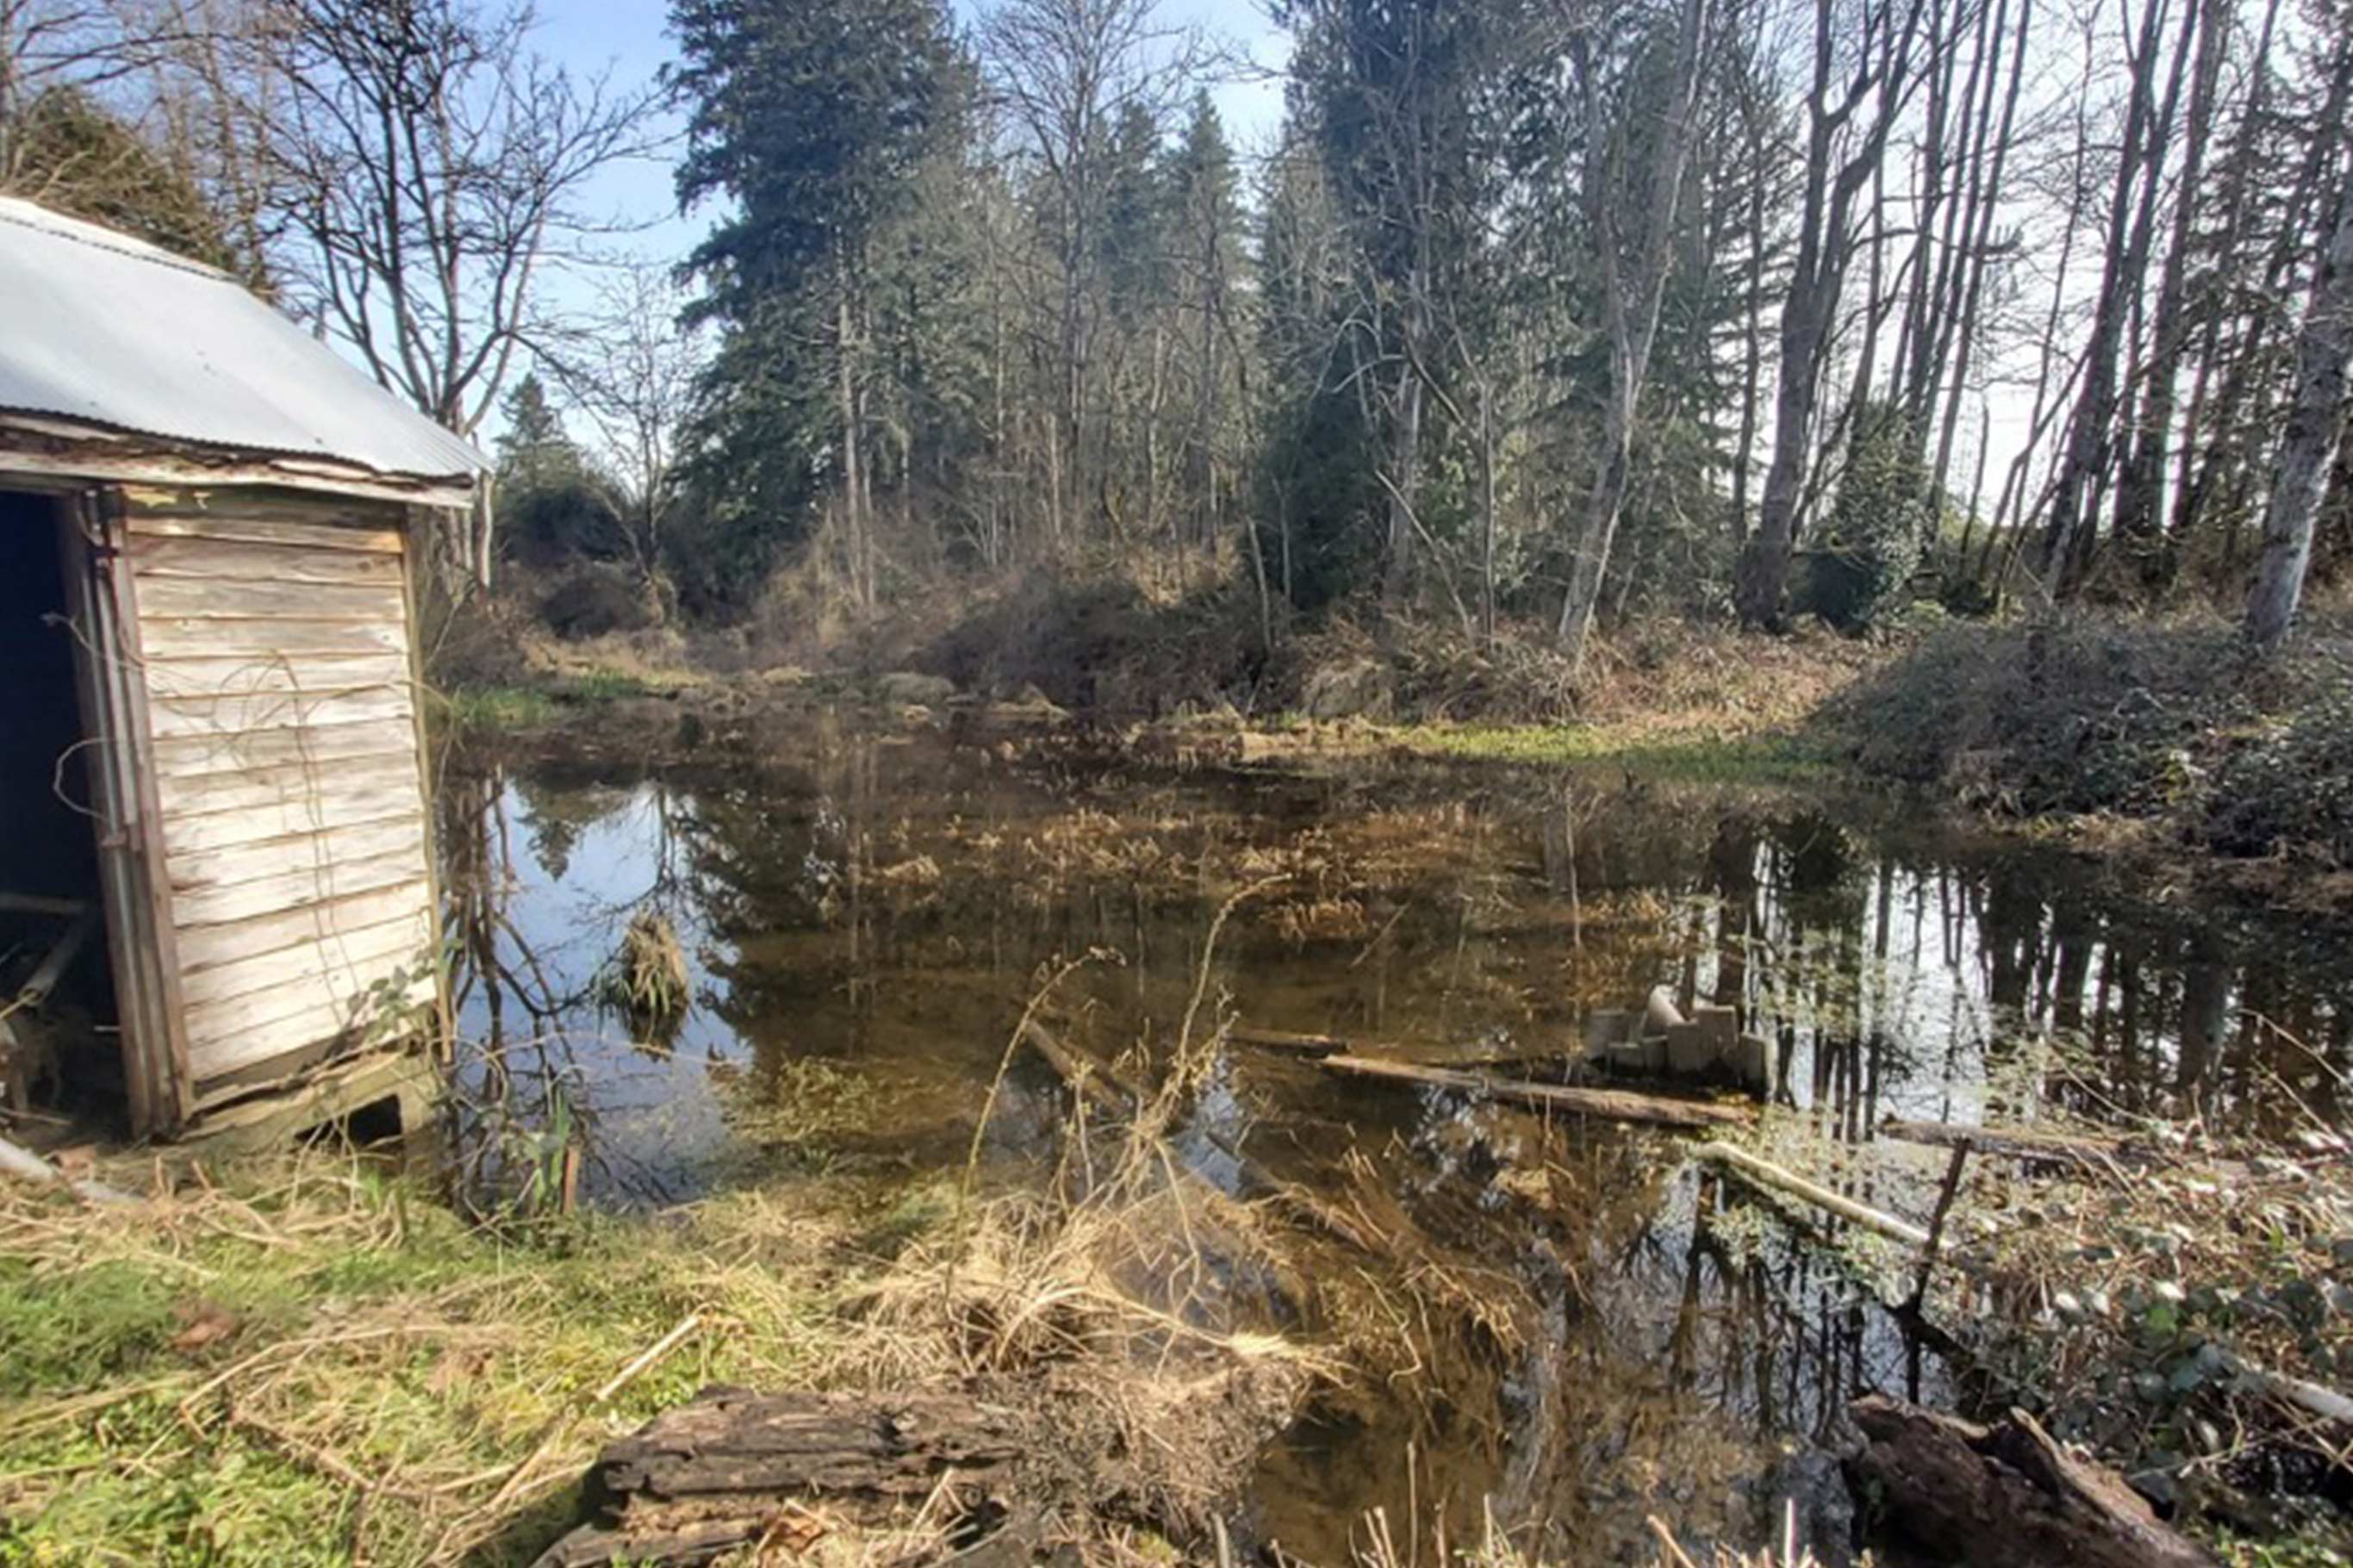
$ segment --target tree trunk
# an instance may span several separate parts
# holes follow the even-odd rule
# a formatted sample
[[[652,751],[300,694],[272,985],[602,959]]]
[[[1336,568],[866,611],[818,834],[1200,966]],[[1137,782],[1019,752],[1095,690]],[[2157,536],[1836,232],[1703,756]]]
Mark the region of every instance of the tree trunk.
[[[1596,184],[1595,210],[1602,263],[1605,305],[1612,342],[1603,445],[1556,635],[1574,671],[1579,670],[1603,584],[1626,489],[1634,422],[1658,326],[1666,279],[1672,261],[1672,241],[1696,105],[1701,44],[1706,23],[1706,0],[1683,0],[1672,91],[1645,183],[1650,198],[1641,247],[1631,279],[1623,277],[1616,191]],[[1579,50],[1579,76],[1584,81],[1589,120],[1602,122],[1589,62]]]
[[[2275,465],[2263,544],[2244,625],[2244,636],[2254,647],[2267,653],[2281,645],[2294,619],[2310,561],[2315,522],[2344,407],[2348,360],[2353,360],[2353,170],[2341,176],[2331,236],[2320,261],[2298,342],[2295,389]]]

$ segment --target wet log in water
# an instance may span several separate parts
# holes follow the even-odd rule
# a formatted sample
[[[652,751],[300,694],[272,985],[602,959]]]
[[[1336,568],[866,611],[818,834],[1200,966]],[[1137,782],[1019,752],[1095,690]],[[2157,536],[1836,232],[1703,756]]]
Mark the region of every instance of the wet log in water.
[[[1613,1089],[1541,1084],[1471,1072],[1341,1054],[1324,1058],[1316,1064],[1329,1071],[1361,1078],[1462,1090],[1538,1109],[1635,1123],[1695,1130],[1744,1125],[1752,1118],[1746,1108]]]
[[[1880,1395],[1869,1395],[1849,1406],[1867,1445],[1853,1464],[1864,1493],[1876,1492],[1894,1526],[1944,1559],[2014,1568],[2217,1568],[2214,1557],[2157,1519],[2147,1504],[2115,1473],[2068,1454],[2023,1412],[1988,1428]]]
[[[1574,1053],[1563,1048],[1525,1047],[1503,1049],[1467,1047],[1447,1052],[1373,1040],[1353,1039],[1327,1034],[1302,1033],[1234,1025],[1225,1032],[1228,1042],[1278,1054],[1321,1059],[1338,1055],[1363,1056],[1441,1068],[1499,1068],[1567,1062]]]
[[[1732,1145],[1712,1141],[1694,1149],[1694,1157],[1716,1163],[1753,1184],[1799,1200],[1911,1247],[1925,1247],[1931,1237],[1927,1230],[1823,1186]]]
[[[877,1522],[924,1504],[953,1471],[953,1487],[973,1498],[1016,1495],[1011,1485],[1028,1444],[1014,1417],[963,1395],[935,1393],[878,1396],[771,1394],[715,1387],[606,1447],[590,1472],[585,1489],[587,1521],[543,1552],[533,1568],[599,1568],[606,1564],[702,1564],[814,1519],[807,1510],[821,1506],[831,1527]]]

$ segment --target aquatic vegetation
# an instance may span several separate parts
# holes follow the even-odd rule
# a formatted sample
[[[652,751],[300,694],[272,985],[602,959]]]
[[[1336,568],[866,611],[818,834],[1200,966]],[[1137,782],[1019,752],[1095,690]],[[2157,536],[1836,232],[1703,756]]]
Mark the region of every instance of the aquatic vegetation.
[[[601,972],[596,989],[601,999],[659,1043],[666,1043],[691,1003],[691,972],[673,921],[659,910],[650,909],[639,910],[627,925],[618,949]]]

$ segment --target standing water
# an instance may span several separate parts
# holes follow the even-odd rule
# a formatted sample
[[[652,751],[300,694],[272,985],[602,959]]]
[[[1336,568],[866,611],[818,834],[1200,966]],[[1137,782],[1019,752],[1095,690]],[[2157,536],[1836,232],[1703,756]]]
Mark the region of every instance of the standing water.
[[[1886,1117],[1959,1121],[2198,1115],[2225,1125],[2266,1122],[2290,1110],[2312,1053],[2346,1050],[2353,980],[2298,921],[2117,883],[2063,853],[1967,837],[1872,804],[1801,790],[1676,784],[1601,768],[1552,773],[1363,760],[1315,769],[1147,766],[1060,738],[864,730],[814,717],[754,766],[632,768],[473,760],[445,789],[442,829],[460,1008],[456,1179],[480,1197],[558,1141],[585,1202],[651,1209],[730,1185],[849,1170],[903,1181],[961,1169],[1025,1003],[1103,1055],[1165,1052],[1199,992],[1200,1021],[1347,1037],[1358,1048],[1532,1074],[1578,1051],[1588,1010],[1633,1005],[1662,983],[1690,1001],[1735,1002],[1788,1046],[1784,1094],[1825,1138],[1862,1142]],[[1727,1202],[1662,1136],[1598,1124],[1566,1126],[1458,1093],[1344,1081],[1294,1058],[1229,1049],[1179,1149],[1214,1181],[1240,1183],[1234,1154],[1412,1246],[1410,1280],[1366,1280],[1366,1321],[1275,1324],[1291,1331],[1395,1339],[1395,1373],[1335,1383],[1261,1466],[1256,1527],[1314,1562],[1344,1558],[1375,1507],[1412,1539],[1547,1523],[1595,1562],[1631,1552],[1650,1510],[1737,1536],[1763,1486],[1788,1487],[1862,1391],[1967,1402],[1936,1352],[1813,1249],[1695,1217]],[[1018,1058],[980,1144],[991,1182],[1045,1181],[1062,1115],[1058,1080]],[[653,912],[679,933],[691,1005],[656,1023],[608,1005],[610,966],[630,924]],[[1860,1194],[1920,1207],[1918,1190]]]

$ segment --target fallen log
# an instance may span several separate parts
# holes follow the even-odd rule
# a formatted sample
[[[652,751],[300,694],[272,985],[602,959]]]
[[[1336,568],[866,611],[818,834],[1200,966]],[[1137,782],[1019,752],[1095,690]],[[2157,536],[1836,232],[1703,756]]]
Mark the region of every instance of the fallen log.
[[[1745,1108],[1614,1089],[1541,1084],[1466,1071],[1343,1054],[1324,1058],[1317,1064],[1324,1069],[1349,1076],[1466,1091],[1538,1109],[1587,1115],[1607,1120],[1683,1129],[1704,1129],[1747,1124],[1752,1114]]]
[[[1859,1495],[1876,1495],[1894,1527],[1944,1560],[2010,1568],[2216,1568],[2214,1557],[2157,1519],[2150,1507],[2115,1473],[2066,1453],[2027,1415],[2017,1411],[1989,1428],[1874,1394],[1855,1401],[1848,1407],[1867,1445],[1852,1462]]]
[[[1929,1231],[1899,1217],[1871,1207],[1732,1145],[1711,1141],[1693,1150],[1694,1157],[1719,1163],[1751,1183],[1796,1198],[1882,1235],[1915,1247],[1926,1247],[1930,1239]]]
[[[1524,1066],[1535,1063],[1567,1062],[1575,1053],[1566,1047],[1492,1049],[1466,1048],[1446,1053],[1388,1042],[1348,1038],[1327,1034],[1298,1033],[1235,1025],[1227,1029],[1228,1042],[1279,1054],[1320,1059],[1337,1055],[1370,1056],[1381,1059],[1407,1061],[1418,1066],[1460,1069]]]
[[[2148,1152],[2133,1148],[2117,1140],[2021,1128],[1976,1127],[1890,1118],[1882,1121],[1878,1130],[1882,1137],[1950,1149],[1964,1141],[1979,1152],[2021,1158],[2094,1163],[2107,1162],[2147,1163],[2151,1157]]]
[[[830,1523],[879,1524],[945,1489],[951,1510],[971,1510],[991,1496],[1008,1496],[1029,1442],[1014,1415],[958,1394],[922,1393],[879,1396],[760,1394],[714,1387],[605,1447],[583,1485],[587,1521],[545,1549],[533,1568],[601,1568],[607,1564],[702,1564],[765,1539],[797,1509],[821,1505]]]
[[[1335,1036],[1309,1033],[1298,1033],[1236,1025],[1228,1028],[1227,1038],[1233,1043],[1285,1054],[1321,1058],[1349,1051],[1353,1048],[1349,1041]]]

